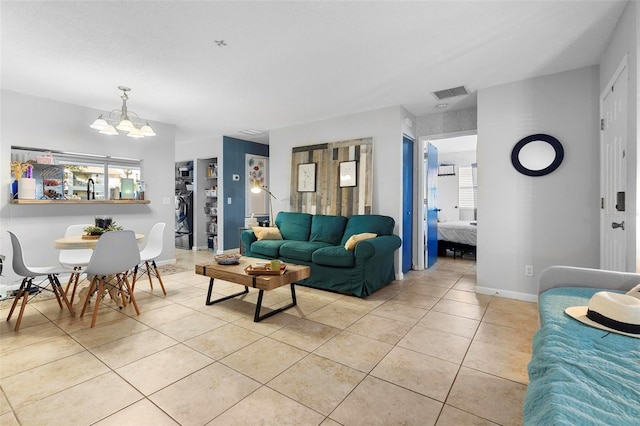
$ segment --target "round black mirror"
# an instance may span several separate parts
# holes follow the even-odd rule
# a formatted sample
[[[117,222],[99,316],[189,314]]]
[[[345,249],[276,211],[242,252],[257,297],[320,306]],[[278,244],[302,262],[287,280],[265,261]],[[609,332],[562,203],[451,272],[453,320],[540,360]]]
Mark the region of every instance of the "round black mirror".
[[[534,134],[521,139],[514,147],[511,154],[511,160],[514,167],[517,171],[525,175],[532,176],[543,176],[552,172],[558,168],[562,162],[564,157],[564,151],[562,145],[557,139],[552,136],[544,134]]]

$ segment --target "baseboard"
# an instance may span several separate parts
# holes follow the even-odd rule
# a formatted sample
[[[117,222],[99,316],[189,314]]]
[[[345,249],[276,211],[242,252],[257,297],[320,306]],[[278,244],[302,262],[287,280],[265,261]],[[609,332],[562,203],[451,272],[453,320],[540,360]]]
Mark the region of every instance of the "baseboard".
[[[524,293],[509,291],[501,289],[484,287],[476,286],[475,289],[476,293],[488,295],[493,295],[501,297],[529,302],[537,303],[539,298],[535,295]]]

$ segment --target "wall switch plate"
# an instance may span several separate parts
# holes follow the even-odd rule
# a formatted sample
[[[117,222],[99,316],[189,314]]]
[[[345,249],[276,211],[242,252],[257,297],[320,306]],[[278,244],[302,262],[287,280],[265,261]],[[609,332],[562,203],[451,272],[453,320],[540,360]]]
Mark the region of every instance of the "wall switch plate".
[[[525,276],[532,277],[534,276],[534,272],[533,265],[525,265],[525,269],[524,274]]]
[[[170,197],[163,197],[163,204],[167,205],[170,204]]]
[[[232,199],[233,198],[229,197],[227,199],[227,204],[230,204],[228,205],[232,204]]]
[[[234,181],[238,181],[240,180],[240,176],[237,174],[233,174],[232,176],[232,180]]]

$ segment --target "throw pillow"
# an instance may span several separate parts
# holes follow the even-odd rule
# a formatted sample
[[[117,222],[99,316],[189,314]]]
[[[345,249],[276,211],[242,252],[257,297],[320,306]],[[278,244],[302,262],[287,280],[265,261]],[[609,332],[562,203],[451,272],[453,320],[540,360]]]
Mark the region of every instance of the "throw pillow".
[[[252,227],[257,240],[283,240],[282,236],[278,228],[274,227]]]
[[[378,235],[374,233],[360,233],[362,234],[357,234],[353,235],[349,238],[345,244],[345,249],[348,250],[354,250],[357,243],[364,240],[374,238]]]

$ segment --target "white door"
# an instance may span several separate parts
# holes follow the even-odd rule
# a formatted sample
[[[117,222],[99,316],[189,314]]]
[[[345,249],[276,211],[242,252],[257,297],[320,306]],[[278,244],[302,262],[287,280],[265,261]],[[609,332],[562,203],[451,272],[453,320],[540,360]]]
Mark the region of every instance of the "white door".
[[[600,265],[601,269],[620,271],[626,271],[626,235],[625,224],[627,220],[626,211],[629,207],[624,205],[623,198],[626,194],[627,188],[627,157],[626,153],[627,141],[627,98],[628,70],[625,63],[603,95],[602,104],[601,161],[601,206],[600,225],[601,229],[600,258]]]

